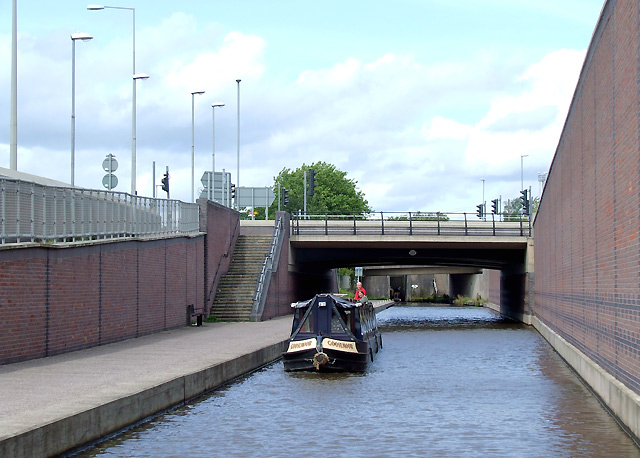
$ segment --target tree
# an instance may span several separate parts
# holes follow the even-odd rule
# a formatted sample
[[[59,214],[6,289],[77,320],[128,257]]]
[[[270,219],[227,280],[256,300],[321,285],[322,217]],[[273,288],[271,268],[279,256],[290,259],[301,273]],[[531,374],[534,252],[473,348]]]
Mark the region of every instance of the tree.
[[[293,212],[304,209],[304,172],[313,169],[316,173],[316,185],[313,196],[307,195],[307,214],[322,214],[326,213],[335,214],[358,214],[371,212],[369,205],[362,192],[356,189],[356,181],[346,177],[346,172],[341,171],[333,165],[321,161],[309,165],[305,164],[293,171],[284,167],[274,179],[274,191],[276,198],[269,210],[269,216],[274,215],[278,207],[279,193],[284,188],[289,189],[288,202],[287,206],[281,206],[281,210]]]
[[[522,199],[520,197],[512,199],[507,199],[503,206],[503,213],[504,221],[521,221],[519,220],[527,221],[528,219],[527,215],[522,215]],[[531,202],[531,213],[532,215],[536,213],[540,202],[540,197],[535,197]]]

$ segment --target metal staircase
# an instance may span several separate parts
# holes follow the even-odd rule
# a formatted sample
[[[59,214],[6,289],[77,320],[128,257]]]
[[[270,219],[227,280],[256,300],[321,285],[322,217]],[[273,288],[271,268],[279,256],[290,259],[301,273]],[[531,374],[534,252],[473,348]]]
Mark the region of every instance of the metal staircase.
[[[265,258],[269,253],[273,237],[269,235],[240,235],[237,240],[228,271],[221,279],[216,292],[210,315],[221,321],[249,321],[253,307],[256,288]]]

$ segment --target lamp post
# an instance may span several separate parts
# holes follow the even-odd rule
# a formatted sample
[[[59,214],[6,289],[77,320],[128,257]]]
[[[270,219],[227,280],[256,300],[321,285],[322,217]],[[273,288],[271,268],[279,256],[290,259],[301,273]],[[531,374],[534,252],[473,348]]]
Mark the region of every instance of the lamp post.
[[[212,171],[210,176],[209,189],[209,200],[214,201],[214,192],[213,188],[215,181],[215,120],[215,107],[222,107],[226,104],[218,102],[216,102],[211,104],[212,108]]]
[[[523,179],[523,161],[524,157],[528,157],[528,155],[524,154],[526,155],[521,155],[521,190],[525,189],[524,188]]]
[[[195,157],[194,134],[194,124],[195,126],[194,117],[194,97],[197,93],[199,95],[204,94],[205,91],[196,91],[192,92],[191,91],[192,99],[192,149],[191,159],[192,164],[191,171],[192,178],[191,201],[195,203]]]
[[[238,188],[240,185],[239,179],[240,161],[240,85],[241,79],[236,79],[237,85],[237,166],[236,187]],[[239,210],[239,208],[236,203],[236,210]]]
[[[131,171],[131,195],[137,195],[136,188],[137,164],[136,158],[137,138],[136,118],[137,120],[136,108],[137,102],[136,97],[136,93],[135,89],[134,89],[133,96],[132,130],[132,148]],[[149,78],[149,75],[144,73],[137,73],[132,75],[134,86],[132,87],[136,88],[137,81],[141,80],[145,80]]]
[[[75,164],[75,44],[76,40],[87,41],[92,39],[93,37],[86,33],[75,33],[71,35],[72,45],[72,101],[71,124],[71,186],[74,186]]]
[[[88,5],[87,10],[96,10],[113,9],[128,10],[132,12],[133,28],[132,36],[133,40],[132,51],[132,75],[134,75],[132,87],[132,142],[131,187],[131,194],[136,195],[136,141],[135,137],[136,133],[135,130],[136,108],[136,79],[147,79],[145,78],[136,78],[135,51],[135,8],[129,7],[110,6],[98,5]]]
[[[16,171],[17,171],[17,0],[13,0],[12,5],[12,37],[11,60],[11,92],[10,115],[10,169]]]
[[[486,219],[486,214],[485,195],[485,179],[483,178],[481,178],[482,184],[482,196],[483,214],[483,218]]]

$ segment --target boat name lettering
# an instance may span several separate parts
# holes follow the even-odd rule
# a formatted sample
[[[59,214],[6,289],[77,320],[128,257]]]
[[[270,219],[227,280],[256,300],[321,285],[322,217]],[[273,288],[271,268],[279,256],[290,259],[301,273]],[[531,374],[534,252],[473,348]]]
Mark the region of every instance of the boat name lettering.
[[[293,341],[289,343],[288,352],[294,352],[301,351],[317,347],[316,346],[316,339],[314,338],[298,341]]]
[[[357,353],[357,350],[355,342],[351,342],[341,341],[327,338],[323,340],[322,344],[324,348],[332,349],[340,351],[350,352]]]

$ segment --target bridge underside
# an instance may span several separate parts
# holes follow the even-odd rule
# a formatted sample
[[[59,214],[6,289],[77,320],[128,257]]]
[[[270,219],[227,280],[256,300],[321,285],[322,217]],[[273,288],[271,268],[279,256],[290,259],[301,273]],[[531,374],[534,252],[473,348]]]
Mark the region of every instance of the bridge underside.
[[[526,237],[473,237],[420,237],[351,237],[291,236],[289,267],[291,272],[296,272],[304,284],[303,290],[312,293],[335,289],[335,284],[331,282],[330,270],[338,267],[375,266],[381,268],[387,266],[410,266],[414,268],[424,266],[450,267],[454,273],[461,268],[500,270],[500,300],[501,312],[505,315],[522,321],[525,310],[525,302],[527,241]]]

